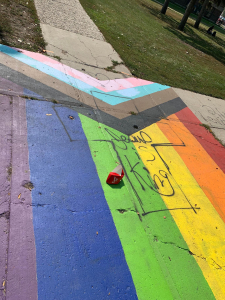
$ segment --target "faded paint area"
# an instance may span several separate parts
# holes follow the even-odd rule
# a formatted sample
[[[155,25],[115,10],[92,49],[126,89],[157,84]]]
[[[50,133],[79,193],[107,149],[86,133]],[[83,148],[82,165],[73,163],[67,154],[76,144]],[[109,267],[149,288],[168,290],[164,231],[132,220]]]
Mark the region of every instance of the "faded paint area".
[[[7,143],[1,146],[5,162],[1,164],[1,183],[6,183],[6,163],[11,162],[14,171],[5,191],[11,190],[2,212],[10,211],[10,220],[2,217],[0,274],[4,293],[8,299],[40,299],[128,299],[225,299],[224,277],[225,237],[224,190],[225,150],[202,125],[200,121],[171,88],[154,83],[134,78],[100,81],[42,55],[1,46],[0,67],[2,76],[0,86],[5,112],[3,118],[7,133]],[[120,163],[126,175],[118,185],[112,186],[106,184],[107,175]],[[31,191],[23,186],[21,180],[31,181],[34,187]],[[3,101],[8,101],[11,96],[12,105]],[[19,98],[16,94],[29,99]]]
[[[0,51],[17,60],[29,66],[49,75],[52,77],[57,79],[88,94],[93,95],[95,92],[95,97],[111,105],[116,105],[136,98],[145,96],[149,94],[164,90],[169,88],[168,86],[164,86],[156,83],[150,83],[149,85],[139,86],[133,88],[129,88],[122,90],[115,91],[109,92],[109,97],[106,96],[105,93],[100,92],[98,89],[87,83],[62,72],[54,68],[47,66],[43,63],[32,58],[12,48],[0,44]]]
[[[1,188],[0,193],[0,287],[1,285],[0,294],[0,299],[4,299],[6,292],[7,264],[8,252],[9,229],[10,209],[10,200],[11,178],[12,171],[11,158],[11,141],[10,137],[12,132],[11,123],[11,119],[12,107],[10,104],[10,98],[6,96],[0,95],[0,112],[1,116],[0,121],[0,149],[1,153],[0,168],[0,184]]]
[[[1,299],[17,300],[32,299],[37,299],[36,261],[35,252],[35,242],[33,228],[31,198],[31,191],[22,186],[24,182],[29,182],[29,170],[27,141],[26,122],[26,114],[25,110],[26,100],[16,97],[0,95],[1,115],[0,123],[1,157],[0,170],[1,168],[0,183],[1,188],[0,193],[0,238],[0,281],[1,287],[0,291]],[[5,88],[17,89],[18,87],[12,84],[7,86],[10,82],[6,82]],[[5,82],[1,79],[1,83]]]
[[[15,49],[20,51],[27,56],[32,58],[36,60],[63,73],[65,73],[90,85],[104,92],[126,89],[135,87],[140,86],[148,85],[154,82],[152,82],[136,78],[117,79],[101,81],[86,74],[72,68],[59,62],[41,54],[32,52],[25,50],[19,49]]]

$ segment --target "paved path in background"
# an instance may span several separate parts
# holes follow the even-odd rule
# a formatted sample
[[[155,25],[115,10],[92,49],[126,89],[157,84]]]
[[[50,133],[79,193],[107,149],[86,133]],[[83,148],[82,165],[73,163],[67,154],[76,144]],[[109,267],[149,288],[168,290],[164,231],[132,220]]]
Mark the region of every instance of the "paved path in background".
[[[42,24],[46,24],[56,28],[61,29],[91,38],[96,39],[101,41],[105,41],[104,37],[97,27],[87,14],[83,8],[78,0],[35,0],[35,4],[40,21]]]
[[[52,56],[57,56],[61,58],[61,62],[98,79],[103,80],[121,78],[125,78],[131,75],[129,70],[122,64],[118,65],[114,69],[120,73],[106,71],[105,69],[113,65],[112,61],[122,63],[122,60],[109,43],[107,43],[98,28],[85,12],[78,0],[64,0],[60,1],[46,0],[34,0],[41,23],[42,32],[45,40],[48,44],[46,48],[49,52],[47,53]]]

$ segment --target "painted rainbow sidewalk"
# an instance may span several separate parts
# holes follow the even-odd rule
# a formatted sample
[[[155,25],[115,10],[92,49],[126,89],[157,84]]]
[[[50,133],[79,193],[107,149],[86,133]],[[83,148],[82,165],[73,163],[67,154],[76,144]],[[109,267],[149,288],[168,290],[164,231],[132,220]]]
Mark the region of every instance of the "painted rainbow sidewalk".
[[[13,169],[11,207],[22,214],[9,221],[12,225],[9,249],[13,249],[9,263],[6,291],[6,299],[80,299],[161,299],[225,299],[225,174],[225,149],[201,124],[194,114],[169,87],[133,78],[101,82],[42,55],[1,46],[0,50],[5,57],[0,62],[2,69],[12,68],[13,77],[0,79],[0,91],[14,93],[13,97],[5,95],[1,97],[2,105],[13,115],[12,140],[13,149],[12,162]],[[71,85],[74,89],[74,95],[83,95],[79,99],[74,96],[75,105],[57,104],[47,101],[31,100],[21,96],[28,95],[44,100],[51,93],[60,89],[59,82],[66,87],[64,97],[73,97],[68,93]],[[106,185],[106,177],[118,163],[122,164],[125,174],[123,181],[117,186]],[[19,184],[25,179],[32,182],[34,187],[31,192]],[[33,86],[29,91],[24,78],[32,73]],[[57,87],[53,90],[51,80],[57,80]],[[131,114],[135,104],[137,114]],[[13,70],[13,62],[20,67]],[[45,83],[41,82],[42,76],[46,78]],[[13,277],[19,278],[17,285]],[[22,228],[18,232],[17,223]],[[26,289],[21,288],[25,283]]]

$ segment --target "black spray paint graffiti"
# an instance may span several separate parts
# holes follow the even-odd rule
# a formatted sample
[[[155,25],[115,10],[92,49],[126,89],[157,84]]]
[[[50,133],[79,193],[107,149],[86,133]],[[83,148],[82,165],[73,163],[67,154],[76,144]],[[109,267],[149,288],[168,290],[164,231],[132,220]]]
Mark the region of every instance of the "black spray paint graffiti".
[[[201,112],[199,112],[204,120],[212,126],[214,125],[212,124],[217,124],[218,128],[220,126],[224,126],[225,124],[225,113],[220,111],[218,108],[213,108],[209,106],[205,105],[201,106],[205,109],[206,109],[206,114],[205,112],[204,117]]]
[[[144,192],[152,194],[158,194],[162,196],[171,197],[175,195],[174,183],[174,179],[171,173],[169,166],[160,154],[160,147],[169,147],[173,146],[178,147],[185,147],[184,141],[180,140],[180,143],[175,144],[171,143],[154,143],[151,137],[145,132],[141,131],[135,136],[129,137],[125,135],[118,135],[110,129],[106,128],[104,129],[111,138],[107,140],[95,140],[101,142],[107,142],[111,144],[117,155],[117,157],[124,170],[125,174],[140,205],[142,210],[141,216],[144,216],[151,213],[167,210],[190,209],[197,213],[196,210],[200,208],[193,207],[189,200],[183,192],[182,189],[180,189],[187,202],[188,207],[182,208],[178,208],[154,210],[149,210],[143,202],[137,190],[141,187]],[[160,158],[166,170],[159,169],[157,174],[153,173],[143,165],[141,158],[133,145],[136,144],[139,149],[143,150],[147,150],[149,146],[154,149],[154,153],[149,153],[148,163],[156,160],[156,156]],[[132,159],[127,150],[132,150],[135,155],[131,155],[136,159]],[[133,178],[135,178],[135,183],[134,185]],[[171,179],[173,179],[173,183],[172,185]],[[136,183],[138,183],[138,188],[136,184]],[[179,189],[179,185],[177,185]]]

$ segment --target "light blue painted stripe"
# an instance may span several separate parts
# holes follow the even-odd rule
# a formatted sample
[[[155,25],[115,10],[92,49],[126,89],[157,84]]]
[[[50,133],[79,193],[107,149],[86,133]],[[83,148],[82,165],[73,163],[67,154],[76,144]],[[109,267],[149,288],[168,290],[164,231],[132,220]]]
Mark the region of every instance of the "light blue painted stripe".
[[[21,53],[14,49],[4,45],[0,45],[0,51],[38,70],[42,72],[76,88],[91,95],[93,95],[99,99],[111,105],[115,105],[137,98],[145,96],[149,94],[170,88],[168,86],[162,85],[155,83],[143,86],[110,92],[105,93],[94,87],[82,81],[46,65],[28,56]]]
[[[137,87],[124,90],[113,91],[109,93],[99,92],[93,91],[92,94],[95,97],[111,105],[116,105],[130,100],[148,95],[157,92],[164,90],[169,88],[169,87],[155,83],[152,84],[144,86],[139,86]]]
[[[29,158],[31,180],[35,187],[32,191],[33,219],[36,249],[38,288],[38,299],[43,300],[73,300],[99,300],[108,299],[117,300],[122,299],[137,300],[136,292],[129,269],[126,262],[123,251],[98,175],[78,114],[73,110],[47,102],[29,100],[27,104],[27,115]],[[75,119],[68,118],[71,114]]]

